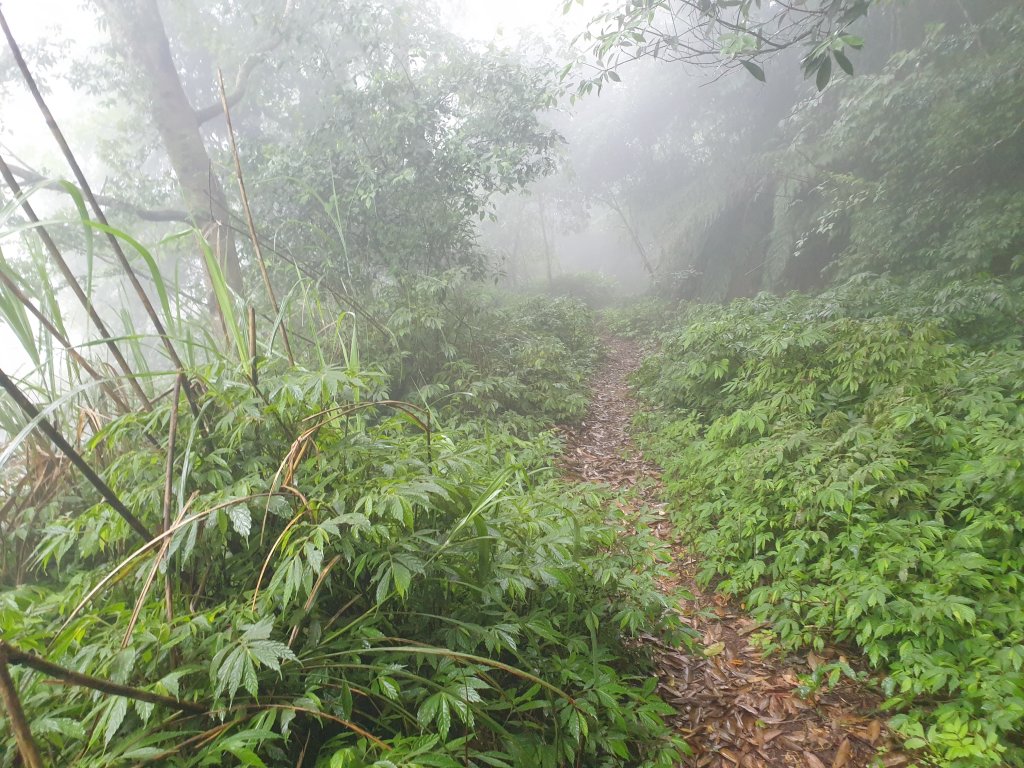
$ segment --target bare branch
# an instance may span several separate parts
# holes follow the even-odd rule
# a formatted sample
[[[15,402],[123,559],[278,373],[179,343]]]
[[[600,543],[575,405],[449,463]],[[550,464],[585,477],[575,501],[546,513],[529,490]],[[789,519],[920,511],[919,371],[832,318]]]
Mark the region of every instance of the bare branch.
[[[97,195],[96,199],[103,205],[127,212],[145,221],[156,222],[174,222],[189,223],[190,219],[186,211],[175,209],[153,209],[143,208],[120,199],[104,195]],[[61,192],[65,191],[59,180],[44,176],[36,171],[19,166],[9,164],[12,174],[22,181],[47,190]]]
[[[0,654],[11,664],[25,666],[73,685],[87,688],[105,693],[164,706],[179,711],[193,714],[206,715],[207,711],[203,706],[123,685],[68,669],[29,652],[22,651],[0,640]]]
[[[225,97],[228,108],[233,108],[245,95],[249,79],[253,71],[262,60],[263,53],[270,50],[281,42],[279,36],[275,42],[259,53],[249,56],[243,63],[239,70],[231,93]],[[218,101],[203,108],[195,110],[197,124],[202,125],[210,120],[223,114],[225,108],[219,99]]]
[[[7,713],[11,729],[15,737],[19,752],[24,763],[29,768],[43,768],[43,763],[29,726],[7,666],[8,658],[6,645],[0,642],[0,698]]]

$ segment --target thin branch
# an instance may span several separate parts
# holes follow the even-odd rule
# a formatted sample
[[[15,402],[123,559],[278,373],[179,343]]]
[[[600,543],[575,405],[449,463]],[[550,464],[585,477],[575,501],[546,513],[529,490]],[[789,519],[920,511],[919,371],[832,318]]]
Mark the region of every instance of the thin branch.
[[[113,400],[123,414],[131,413],[132,409],[128,406],[114,387],[84,358],[64,335],[20,288],[7,273],[0,269],[0,283],[17,299],[19,303],[33,315],[44,329],[57,341],[82,369],[86,371],[103,389],[106,394]]]
[[[237,145],[231,119],[229,102],[225,93],[222,73],[218,69],[218,82],[222,105],[227,127],[245,218],[257,261],[265,288],[275,315],[280,316],[280,308],[270,280],[255,227],[244,182]],[[282,317],[281,326],[282,339],[290,365],[294,367],[295,361],[289,341],[287,328]]]
[[[24,81],[29,89],[55,140],[58,144],[97,220],[103,227],[108,240],[115,255],[162,341],[169,358],[177,369],[181,371],[185,367],[180,358],[148,296],[131,266],[118,238],[114,235],[108,221],[63,133],[46,103],[16,42],[0,7],[0,24]],[[199,409],[190,382],[186,380],[184,390],[194,414],[199,419]]]
[[[6,658],[11,664],[28,667],[42,673],[79,687],[83,687],[105,693],[163,706],[179,711],[201,715],[208,715],[207,709],[201,705],[180,700],[84,674],[68,669],[29,652],[22,651],[0,640],[0,659]]]
[[[225,100],[229,108],[235,107],[245,95],[250,75],[262,59],[262,52],[250,56],[244,61],[237,74],[235,84],[230,95],[224,95],[223,78],[218,68],[218,74],[220,81],[221,100],[195,111],[197,122],[200,126],[223,113]],[[276,47],[276,43],[265,50]]]
[[[4,159],[0,155],[0,173],[16,198],[21,198],[21,207],[25,215],[33,225],[44,246],[79,302],[83,306],[111,354],[127,378],[135,393],[141,400],[146,410],[152,410],[152,404],[136,378],[134,373],[113,339],[105,324],[68,265],[56,244],[28,201],[23,195],[21,188]]]
[[[170,512],[172,501],[173,475],[176,443],[178,427],[180,389],[184,376],[180,371],[176,377],[171,400],[171,412],[168,439],[162,514],[163,533],[171,528]],[[173,600],[170,569],[165,571],[165,612],[168,624],[173,623]],[[164,545],[169,546],[169,538]]]
[[[38,410],[4,371],[0,368],[0,385],[12,398],[31,421],[35,421],[42,432],[63,452],[110,505],[129,525],[132,529],[146,541],[152,539],[151,535],[135,515],[131,513],[115,493],[95,472],[78,452],[70,445],[49,420],[42,418]]]
[[[152,222],[169,222],[192,223],[186,211],[173,209],[153,209],[143,208],[123,200],[105,195],[96,195],[97,199],[101,204],[130,213],[142,220]],[[15,165],[10,165],[11,172],[24,182],[49,191],[62,192],[66,191],[59,180],[47,177],[34,170]]]

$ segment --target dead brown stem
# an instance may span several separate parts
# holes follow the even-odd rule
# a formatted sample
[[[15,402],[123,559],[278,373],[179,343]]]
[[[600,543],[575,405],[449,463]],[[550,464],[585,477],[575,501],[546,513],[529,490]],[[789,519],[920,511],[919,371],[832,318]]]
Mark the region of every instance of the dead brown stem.
[[[27,768],[43,768],[43,762],[32,735],[8,668],[8,658],[5,645],[0,640],[0,698],[7,713],[11,729],[15,737],[19,752],[24,763]]]
[[[220,96],[228,131],[228,135],[233,156],[242,204],[249,235],[253,245],[254,253],[269,300],[276,316],[280,317],[280,308],[273,289],[262,253],[260,242],[257,235],[244,182],[240,159],[230,114],[229,102],[225,92],[223,73],[218,69],[218,80]],[[290,346],[287,329],[282,317],[280,324],[283,343],[290,366],[295,366],[295,359]]]
[[[147,541],[152,537],[141,522],[123,503],[110,487],[96,473],[85,460],[67,441],[49,420],[42,418],[38,410],[4,371],[0,368],[0,385],[12,398],[31,421],[35,421],[42,432],[63,452],[110,505],[129,525],[137,534]]]

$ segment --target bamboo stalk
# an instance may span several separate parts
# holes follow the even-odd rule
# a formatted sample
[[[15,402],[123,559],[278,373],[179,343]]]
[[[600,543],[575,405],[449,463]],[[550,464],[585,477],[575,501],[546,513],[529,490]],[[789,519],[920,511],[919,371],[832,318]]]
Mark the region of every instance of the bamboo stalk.
[[[105,693],[163,706],[179,711],[202,715],[207,714],[207,710],[201,705],[146,691],[88,675],[68,669],[29,652],[22,651],[0,640],[0,659],[6,658],[9,663],[30,668],[73,685]]]
[[[54,138],[58,144],[97,220],[105,229],[105,233],[117,260],[122,268],[144,308],[176,369],[181,370],[185,368],[158,315],[126,256],[117,237],[113,235],[108,221],[63,133],[48,107],[42,95],[0,8],[0,23],[19,70]],[[186,380],[184,384],[185,393],[194,414],[198,417],[199,411],[190,382]]]
[[[132,529],[146,541],[149,541],[152,537],[138,518],[131,513],[115,493],[96,473],[85,460],[67,441],[50,421],[40,417],[39,411],[8,375],[0,368],[0,386],[8,393],[30,420],[37,421],[40,429],[71,461],[110,505],[129,525]]]
[[[254,306],[250,305],[247,311],[248,339],[248,350],[250,361],[250,377],[253,388],[258,390],[258,368],[256,338],[256,314]]]
[[[28,200],[23,198],[21,207],[27,218],[31,222],[50,256],[101,336],[106,346],[147,410],[151,410],[152,404],[142,388],[127,361],[114,341],[104,322],[96,310],[92,302],[83,289],[47,230],[42,224]],[[21,188],[4,159],[0,155],[0,173],[16,198],[23,196]]]
[[[23,710],[12,679],[9,675],[7,650],[5,644],[0,641],[0,698],[6,711],[22,760],[27,768],[43,768],[43,762],[36,745]]]
[[[0,282],[40,323],[43,328],[57,341],[82,369],[86,371],[95,381],[99,383],[103,390],[116,404],[122,413],[126,414],[132,411],[119,394],[72,345],[70,341],[60,331],[42,312],[35,304],[5,272],[0,271]]]
[[[178,405],[183,374],[179,372],[175,380],[171,403],[171,414],[169,427],[162,514],[163,532],[166,533],[171,528],[170,512],[172,500],[173,474],[176,442],[178,427]],[[173,600],[170,568],[165,571],[165,611],[167,620],[169,624],[173,621]]]
[[[231,148],[234,161],[241,199],[249,234],[265,288],[276,316],[280,316],[280,308],[270,280],[255,227],[244,182],[237,145],[231,119],[229,106],[225,90],[222,72],[218,68],[218,79],[221,101],[226,121]],[[290,366],[295,366],[295,359],[290,346],[287,328],[282,318],[281,325],[282,339]]]
[[[161,533],[165,535],[171,528],[170,511],[172,499],[174,458],[178,426],[178,406],[180,398],[180,385],[183,377],[181,373],[176,376],[171,399],[171,412],[166,453],[165,480],[162,513],[163,526]],[[135,604],[129,623],[122,640],[122,648],[127,648],[130,643],[133,632],[157,574],[170,546],[171,538],[165,538]],[[168,624],[173,623],[173,598],[171,576],[169,569],[164,574],[164,591],[165,613]],[[172,659],[177,660],[177,648],[171,648]],[[176,522],[180,522],[185,513],[184,507]]]

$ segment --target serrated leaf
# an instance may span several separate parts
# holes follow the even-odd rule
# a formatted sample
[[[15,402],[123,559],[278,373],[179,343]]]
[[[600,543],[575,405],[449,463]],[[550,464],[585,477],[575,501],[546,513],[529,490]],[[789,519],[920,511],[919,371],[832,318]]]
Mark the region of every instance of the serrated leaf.
[[[436,724],[439,734],[442,739],[447,739],[451,724],[451,714],[447,698],[442,693],[436,717]]]
[[[442,694],[438,693],[429,697],[423,701],[417,711],[417,721],[421,726],[426,727],[434,720],[438,711]]]
[[[103,745],[107,747],[120,727],[126,715],[128,707],[128,701],[125,697],[118,696],[113,699],[109,709],[104,730]]]
[[[382,694],[393,701],[397,701],[399,697],[399,688],[395,681],[390,678],[383,676],[377,678],[378,686]]]
[[[346,720],[352,716],[353,708],[353,698],[351,689],[347,681],[343,681],[341,691],[341,698],[340,702],[342,711],[342,715]]]
[[[290,661],[297,660],[295,655],[286,644],[271,640],[260,640],[249,643],[248,648],[252,658],[263,666],[268,667],[276,671],[280,671],[280,662],[286,660]]]
[[[77,739],[85,739],[86,731],[80,722],[71,718],[61,717],[41,717],[33,720],[31,724],[31,728],[34,735],[39,736],[57,734]]]
[[[254,624],[243,625],[242,641],[245,642],[255,640],[264,640],[269,638],[273,629],[273,619],[268,617],[261,620]]]
[[[227,515],[231,523],[234,530],[243,537],[248,537],[251,531],[252,519],[251,513],[247,506],[243,505],[238,505],[227,509]]]
[[[378,605],[384,602],[387,598],[390,592],[392,573],[392,569],[389,565],[382,572],[375,591],[375,599]]]
[[[393,562],[391,570],[392,576],[394,581],[395,587],[400,597],[405,597],[408,592],[408,589],[411,583],[412,574],[408,568],[398,562]]]

